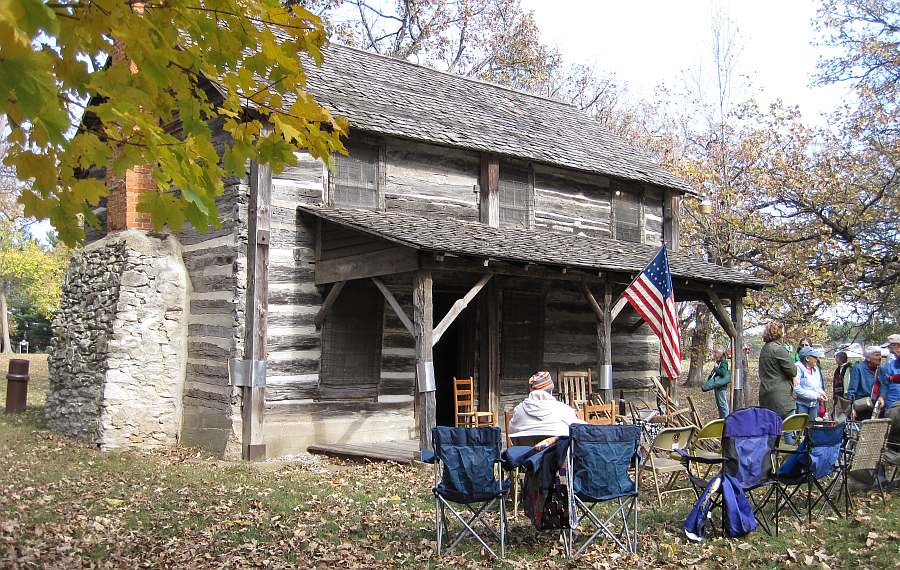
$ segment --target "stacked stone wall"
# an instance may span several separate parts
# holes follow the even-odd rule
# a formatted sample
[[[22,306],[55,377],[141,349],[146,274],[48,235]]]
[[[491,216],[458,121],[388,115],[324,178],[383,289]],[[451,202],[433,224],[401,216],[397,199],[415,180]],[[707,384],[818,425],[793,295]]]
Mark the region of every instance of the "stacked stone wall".
[[[64,287],[62,306],[53,321],[54,340],[49,357],[50,383],[46,413],[51,429],[94,443],[104,450],[134,447],[144,449],[177,444],[181,428],[183,391],[186,367],[189,281],[178,241],[174,238],[158,239],[137,231],[126,231],[109,235],[74,254]]]

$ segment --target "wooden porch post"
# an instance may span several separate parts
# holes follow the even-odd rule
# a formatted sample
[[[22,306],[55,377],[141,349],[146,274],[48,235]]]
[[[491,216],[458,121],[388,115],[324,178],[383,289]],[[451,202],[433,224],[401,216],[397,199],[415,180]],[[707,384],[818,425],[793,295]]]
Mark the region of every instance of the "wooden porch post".
[[[611,343],[611,324],[614,318],[611,312],[611,286],[605,281],[602,286],[601,303],[597,301],[586,283],[581,284],[582,292],[594,311],[597,319],[597,329],[598,389],[603,390],[603,399],[608,404],[614,400],[614,390],[612,382]]]
[[[248,219],[247,282],[245,320],[244,355],[250,385],[242,387],[242,455],[245,460],[265,459],[266,454],[263,426],[265,403],[265,378],[267,323],[269,243],[270,239],[271,167],[267,164],[260,164],[251,161]]]
[[[421,450],[432,450],[432,429],[436,424],[436,402],[435,397],[436,385],[434,373],[432,344],[433,320],[432,273],[426,269],[415,272],[413,291],[413,325],[414,329],[417,385],[419,406],[419,437]]]
[[[742,296],[736,296],[732,298],[731,306],[732,322],[735,332],[735,334],[732,340],[734,369],[732,374],[733,394],[733,409],[738,409],[746,407],[744,385],[745,379],[743,374],[745,355],[743,351],[744,342],[743,319],[743,300]]]

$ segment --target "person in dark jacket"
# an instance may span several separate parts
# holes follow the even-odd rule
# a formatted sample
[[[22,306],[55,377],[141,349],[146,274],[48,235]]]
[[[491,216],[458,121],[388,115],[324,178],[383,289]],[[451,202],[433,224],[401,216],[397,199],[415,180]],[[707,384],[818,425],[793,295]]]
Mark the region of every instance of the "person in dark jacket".
[[[845,393],[844,384],[847,372],[850,366],[848,360],[847,352],[840,351],[835,354],[835,359],[836,367],[833,376],[833,393],[832,398],[833,402],[837,398],[843,398]]]
[[[782,344],[785,333],[784,325],[776,320],[768,324],[764,332],[763,339],[765,343],[760,352],[758,370],[760,386],[759,399],[760,407],[770,409],[783,418],[795,412],[795,401],[793,395],[793,381],[797,373],[796,365],[792,361],[790,354]]]
[[[713,356],[714,360],[717,364],[711,372],[708,378],[701,388],[703,392],[715,390],[715,398],[720,418],[724,419],[729,413],[728,390],[728,385],[730,382],[730,373],[726,351],[720,348],[713,349]]]

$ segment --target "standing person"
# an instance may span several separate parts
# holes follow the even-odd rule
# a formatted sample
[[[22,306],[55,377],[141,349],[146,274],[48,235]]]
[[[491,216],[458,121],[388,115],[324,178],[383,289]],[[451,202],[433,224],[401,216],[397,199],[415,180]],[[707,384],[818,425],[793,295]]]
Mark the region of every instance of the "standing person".
[[[783,418],[793,413],[795,409],[795,402],[793,396],[793,380],[797,373],[796,365],[791,361],[791,356],[783,344],[785,333],[784,325],[777,321],[772,321],[767,325],[763,334],[764,345],[760,351],[758,367],[758,372],[760,385],[759,398],[759,405],[773,411]]]
[[[888,413],[890,408],[900,405],[900,334],[893,334],[888,337],[888,348],[893,357],[880,367],[877,374],[877,379],[879,386],[879,392],[878,399],[886,417],[891,417],[898,412]],[[896,424],[894,429],[897,429]]]
[[[865,360],[852,367],[850,371],[850,382],[847,391],[847,398],[852,401],[870,396],[872,392],[875,381],[875,375],[881,362],[881,348],[878,346],[868,346],[865,351]]]
[[[715,399],[720,419],[724,419],[729,414],[728,389],[728,385],[730,382],[730,374],[727,355],[725,350],[717,347],[713,351],[713,357],[716,365],[701,388],[705,392],[715,389]]]
[[[791,358],[794,363],[800,362],[800,352],[803,348],[811,346],[811,340],[807,337],[803,337],[799,342],[797,346],[796,351],[792,354]]]
[[[836,367],[833,375],[833,379],[832,383],[833,389],[832,399],[835,400],[839,397],[844,399],[844,383],[849,366],[847,353],[844,351],[840,351],[835,354],[835,359]]]
[[[828,400],[824,380],[819,365],[820,359],[824,357],[823,351],[806,346],[799,351],[800,360],[796,365],[797,375],[794,381],[793,393],[796,401],[796,413],[805,413],[809,415],[811,421],[815,421],[817,417],[821,417],[819,406]]]

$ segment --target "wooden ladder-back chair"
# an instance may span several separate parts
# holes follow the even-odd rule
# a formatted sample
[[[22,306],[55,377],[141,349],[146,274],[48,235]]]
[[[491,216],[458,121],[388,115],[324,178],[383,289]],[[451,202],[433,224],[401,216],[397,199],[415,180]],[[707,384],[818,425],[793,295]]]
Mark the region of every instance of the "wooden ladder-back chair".
[[[661,415],[661,422],[670,427],[685,427],[695,425],[694,419],[690,408],[677,408],[677,402],[673,401],[658,377],[652,378],[657,394],[657,399],[661,406],[665,408],[665,413]]]
[[[482,427],[495,425],[495,421],[493,412],[487,411],[478,411],[477,406],[474,380],[472,377],[464,378],[459,378],[453,377],[454,397],[454,409],[455,413],[454,420],[455,427]]]
[[[616,421],[616,402],[608,404],[600,403],[596,403],[588,401],[583,406],[577,413],[579,417],[588,423],[594,425],[615,425]]]
[[[585,371],[563,371],[559,372],[557,379],[559,399],[571,407],[577,410],[590,400],[592,392],[591,370],[590,368]]]

